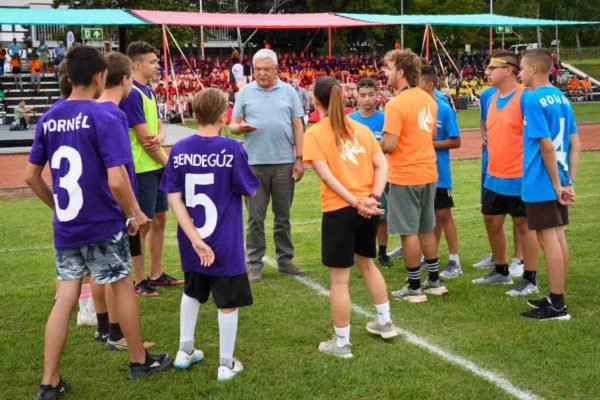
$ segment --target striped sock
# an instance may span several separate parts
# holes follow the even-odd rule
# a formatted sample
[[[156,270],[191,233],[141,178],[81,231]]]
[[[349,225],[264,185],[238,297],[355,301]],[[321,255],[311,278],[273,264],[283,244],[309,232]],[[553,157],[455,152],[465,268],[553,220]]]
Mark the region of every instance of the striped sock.
[[[425,260],[426,264],[429,275],[429,280],[433,282],[437,281],[439,278],[439,258],[435,258],[430,260]]]
[[[407,272],[407,279],[410,289],[416,290],[420,288],[421,284],[420,279],[420,266],[419,266],[412,268],[408,267],[406,268]]]

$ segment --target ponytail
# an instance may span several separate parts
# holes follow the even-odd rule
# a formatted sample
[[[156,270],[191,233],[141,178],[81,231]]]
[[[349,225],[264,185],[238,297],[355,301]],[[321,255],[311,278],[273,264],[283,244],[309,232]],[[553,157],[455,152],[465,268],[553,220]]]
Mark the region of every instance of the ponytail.
[[[327,108],[329,120],[333,131],[335,134],[337,148],[341,149],[343,141],[350,141],[352,137],[345,112],[342,97],[342,90],[338,81],[331,77],[324,77],[317,80],[314,90],[314,94],[323,107]]]

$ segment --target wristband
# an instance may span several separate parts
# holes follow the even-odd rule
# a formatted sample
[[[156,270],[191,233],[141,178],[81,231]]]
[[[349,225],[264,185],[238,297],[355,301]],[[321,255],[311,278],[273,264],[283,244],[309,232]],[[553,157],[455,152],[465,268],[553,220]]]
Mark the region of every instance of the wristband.
[[[372,193],[367,197],[372,198],[379,202],[380,200],[380,196],[378,196],[373,193]]]
[[[297,160],[303,161],[302,160],[302,155],[298,155],[294,158]]]

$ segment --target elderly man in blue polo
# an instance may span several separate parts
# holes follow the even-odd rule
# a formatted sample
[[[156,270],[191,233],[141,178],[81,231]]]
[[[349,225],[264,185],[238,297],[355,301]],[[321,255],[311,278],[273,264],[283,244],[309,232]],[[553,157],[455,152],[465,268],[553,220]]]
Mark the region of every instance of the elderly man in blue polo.
[[[290,215],[295,183],[301,180],[303,176],[302,151],[304,131],[302,121],[304,109],[296,90],[290,85],[281,81],[277,75],[278,66],[276,53],[269,49],[260,49],[253,58],[254,81],[241,89],[235,102],[230,129],[232,133],[244,136],[244,146],[248,154],[250,164],[260,183],[255,196],[247,200],[248,218],[246,250],[250,282],[259,282],[262,278],[263,259],[266,249],[264,224],[268,205],[271,200],[274,216],[274,238],[278,271],[290,275],[304,275],[304,272],[293,263],[294,251],[291,235]]]

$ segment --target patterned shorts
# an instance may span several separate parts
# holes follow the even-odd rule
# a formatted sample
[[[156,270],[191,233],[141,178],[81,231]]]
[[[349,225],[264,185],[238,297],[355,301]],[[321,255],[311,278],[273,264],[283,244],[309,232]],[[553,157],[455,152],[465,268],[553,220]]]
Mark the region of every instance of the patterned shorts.
[[[128,238],[126,232],[119,232],[105,240],[95,244],[88,245],[78,248],[66,250],[56,250],[56,270],[58,279],[65,281],[75,280],[91,274],[95,282],[101,284],[113,283],[129,275],[131,268],[131,262]]]

